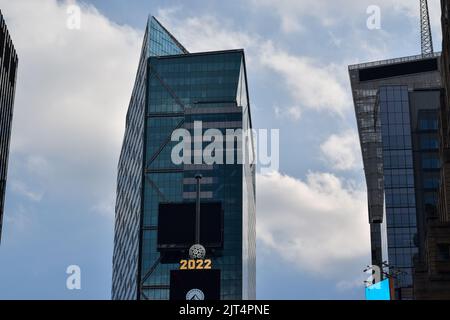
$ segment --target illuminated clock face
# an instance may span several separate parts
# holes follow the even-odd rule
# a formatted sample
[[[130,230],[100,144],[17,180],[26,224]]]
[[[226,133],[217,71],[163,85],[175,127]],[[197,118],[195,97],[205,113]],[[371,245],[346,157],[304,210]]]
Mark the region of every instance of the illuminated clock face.
[[[191,289],[186,295],[186,300],[204,300],[205,298],[204,293],[199,289]]]

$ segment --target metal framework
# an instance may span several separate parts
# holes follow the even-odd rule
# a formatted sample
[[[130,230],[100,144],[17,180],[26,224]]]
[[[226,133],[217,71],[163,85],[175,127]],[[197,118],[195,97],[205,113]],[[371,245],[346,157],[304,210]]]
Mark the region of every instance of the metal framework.
[[[158,195],[162,200],[167,201],[168,199],[164,193],[151,178],[150,173],[166,173],[177,172],[181,173],[185,170],[178,168],[162,168],[152,169],[151,166],[154,161],[159,157],[162,151],[171,141],[171,134],[168,134],[154,154],[150,158],[145,165],[144,169],[145,177],[145,181],[148,182],[148,186],[156,191]],[[149,118],[183,116],[186,108],[171,86],[168,85],[157,71],[149,63],[148,70],[148,76],[150,77],[154,76],[165,90],[169,93],[172,98],[181,108],[182,112],[162,112],[154,114],[149,112],[146,116],[146,123]],[[142,270],[144,275],[139,281],[138,286],[138,292],[140,299],[149,300],[144,290],[149,289],[167,290],[171,287],[168,285],[150,285],[146,282],[161,263],[161,256],[157,257],[148,269]],[[142,228],[148,231],[157,232],[158,228],[157,226],[144,226],[143,224]],[[182,128],[185,122],[183,118],[177,124],[174,129]],[[143,238],[140,239],[142,245]]]
[[[433,46],[432,35],[430,23],[430,19],[427,0],[420,0],[420,13],[421,35],[421,51],[423,56],[431,55],[434,53]]]

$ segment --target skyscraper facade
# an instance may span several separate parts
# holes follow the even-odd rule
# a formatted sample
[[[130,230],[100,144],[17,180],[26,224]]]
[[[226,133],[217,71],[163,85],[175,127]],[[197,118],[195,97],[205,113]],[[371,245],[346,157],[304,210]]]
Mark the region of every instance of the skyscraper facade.
[[[255,299],[255,167],[251,163],[235,161],[231,163],[209,163],[194,160],[199,153],[196,148],[187,162],[179,163],[173,161],[173,151],[178,142],[171,138],[176,130],[181,129],[193,136],[192,143],[200,143],[200,151],[209,144],[199,139],[210,130],[224,134],[229,130],[244,130],[252,128],[247,86],[244,51],[235,50],[190,54],[153,16],[148,23],[139,69],[127,117],[126,129],[118,171],[112,298],[117,299],[167,299],[175,297],[174,291],[184,291],[176,286],[176,279],[182,276],[190,277],[184,284],[195,278],[195,271],[180,271],[180,260],[186,252],[179,246],[181,242],[175,243],[188,228],[188,206],[197,202],[197,177],[201,175],[199,197],[203,209],[208,216],[208,208],[219,207],[220,218],[214,223],[202,214],[202,236],[212,230],[218,230],[213,236],[221,235],[214,248],[206,248],[211,267],[204,274],[214,274],[217,278],[217,299]],[[232,148],[238,158],[239,144],[233,142]],[[162,243],[162,237],[173,240],[173,244]],[[166,215],[175,213],[179,218],[168,219]],[[163,209],[171,206],[172,211]],[[251,153],[254,149],[245,150]],[[193,287],[186,289],[199,290]]]
[[[150,56],[158,55],[188,53],[156,20],[152,18],[148,20],[135,82],[126,118],[126,125],[123,143],[118,166],[118,171],[116,201],[116,209],[113,263],[113,276],[112,295],[113,299],[136,299],[138,290],[137,282],[140,238],[140,228],[142,193],[143,165],[143,148],[144,126],[147,93],[148,61]]]
[[[0,240],[1,240],[3,216],[5,197],[9,149],[11,133],[11,126],[13,115],[13,108],[16,83],[16,78],[18,62],[18,58],[1,11],[0,12]]]
[[[439,157],[441,165],[438,198],[438,205],[433,214],[429,216],[425,236],[424,254],[417,264],[415,272],[414,291],[416,299],[434,299],[432,300],[450,299],[450,129],[449,125],[450,115],[450,45],[450,26],[449,22],[450,14],[450,1],[446,0],[441,1],[443,43],[442,44],[441,69],[443,89],[441,92],[441,106],[439,112]]]
[[[442,74],[443,89],[442,96],[442,105],[440,115],[440,151],[442,159],[441,182],[440,186],[439,205],[438,211],[439,215],[439,220],[442,222],[450,222],[450,125],[449,127],[450,119],[450,0],[441,0],[442,22],[442,33],[443,37],[442,48]]]
[[[438,133],[438,116],[441,100],[440,59],[438,53],[425,56],[415,56],[350,66],[349,70],[367,185],[369,214],[369,221],[371,230],[372,264],[382,268],[385,264],[390,266],[389,272],[394,282],[396,299],[414,299],[413,284],[415,261],[420,258],[424,251],[426,221],[436,210],[440,167]]]

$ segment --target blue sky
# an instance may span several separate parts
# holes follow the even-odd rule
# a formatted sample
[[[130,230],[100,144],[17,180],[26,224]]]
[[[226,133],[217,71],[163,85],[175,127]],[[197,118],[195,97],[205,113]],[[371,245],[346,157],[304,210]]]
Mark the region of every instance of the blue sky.
[[[19,67],[2,244],[0,248],[0,299],[23,298],[110,299],[116,168],[122,140],[126,111],[136,70],[147,14],[153,14],[191,51],[245,48],[247,58],[253,123],[256,128],[280,129],[280,172],[257,177],[258,224],[257,297],[263,299],[363,299],[362,270],[369,261],[368,229],[364,180],[347,72],[347,64],[416,54],[420,53],[418,0],[374,0],[312,1],[300,0],[191,1],[103,0],[80,1],[28,0],[14,1],[0,0],[0,5],[19,55]],[[66,267],[73,264],[80,265],[82,273],[82,289],[66,290]],[[69,30],[66,25],[68,4],[81,5],[81,30]],[[435,50],[440,49],[439,0],[430,0]],[[381,10],[381,30],[369,30],[366,25],[368,5],[377,4]]]

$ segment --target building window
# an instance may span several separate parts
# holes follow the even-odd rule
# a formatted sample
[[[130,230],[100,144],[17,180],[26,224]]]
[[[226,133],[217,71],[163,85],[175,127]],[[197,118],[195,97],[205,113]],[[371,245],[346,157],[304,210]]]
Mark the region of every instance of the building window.
[[[422,156],[422,168],[425,169],[439,169],[440,167],[440,161],[437,155],[433,155],[425,154],[423,155]]]
[[[439,147],[439,143],[437,138],[423,137],[421,139],[421,149],[423,150],[438,149]]]
[[[437,119],[429,118],[427,119],[420,119],[419,124],[419,130],[437,130],[438,128],[438,123]]]
[[[444,244],[440,243],[442,244],[437,244],[437,257],[438,261],[445,262],[446,262],[450,261],[450,244],[446,243]]]
[[[424,188],[429,189],[437,189],[439,186],[439,178],[426,178],[424,181]]]

